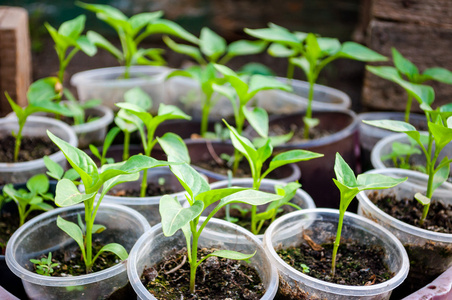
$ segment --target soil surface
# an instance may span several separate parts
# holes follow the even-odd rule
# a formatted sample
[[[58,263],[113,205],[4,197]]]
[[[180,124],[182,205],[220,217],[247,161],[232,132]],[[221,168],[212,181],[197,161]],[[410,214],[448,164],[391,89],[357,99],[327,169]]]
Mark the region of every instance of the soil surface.
[[[281,126],[281,124],[271,124],[269,130],[269,135],[274,136],[282,135],[286,134],[290,132],[294,132],[294,134],[288,142],[290,144],[295,144],[302,143],[308,141],[304,137],[303,132],[303,128],[296,124],[292,123],[288,126]],[[312,127],[309,132],[309,140],[318,139],[335,133],[337,131],[323,129],[316,127]]]
[[[173,188],[171,186],[161,185],[154,183],[148,183],[148,185],[146,191],[146,197],[159,196],[161,196],[167,194],[172,194],[178,192]],[[131,188],[129,189],[114,189],[110,190],[107,194],[112,196],[127,197],[140,197],[140,190]]]
[[[196,294],[190,294],[189,289],[189,279],[190,271],[187,256],[187,251],[185,248],[178,251],[174,250],[167,255],[160,263],[144,270],[141,278],[142,282],[151,293],[158,299],[260,299],[265,292],[263,284],[256,270],[246,264],[242,264],[236,261],[223,258],[211,257],[206,260],[198,267],[196,275]],[[198,250],[198,256],[201,258],[214,251],[214,249],[203,249]]]
[[[19,154],[18,162],[24,162],[42,158],[46,155],[50,155],[60,150],[50,139],[42,137],[28,137],[24,136],[22,140],[20,149]],[[12,136],[2,136],[0,139],[0,162],[10,163],[14,162],[14,152],[15,138]]]
[[[382,210],[388,214],[401,221],[421,228],[436,232],[447,233],[452,233],[452,205],[446,205],[441,201],[433,199],[431,203],[427,217],[422,227],[419,223],[422,216],[423,206],[415,199],[403,199],[399,201],[395,200],[395,196],[388,195],[390,196],[380,197],[378,192],[375,192],[369,195],[369,199],[377,205]]]
[[[294,268],[312,277],[328,282],[339,284],[355,286],[363,286],[381,283],[393,277],[393,275],[388,269],[384,261],[385,254],[383,249],[379,247],[371,247],[367,245],[362,245],[352,241],[341,241],[338,252],[336,266],[336,271],[333,277],[331,271],[333,243],[326,243],[321,245],[315,244],[309,237],[305,237],[306,242],[298,246],[285,249],[281,249],[277,251],[278,255],[287,263]]]

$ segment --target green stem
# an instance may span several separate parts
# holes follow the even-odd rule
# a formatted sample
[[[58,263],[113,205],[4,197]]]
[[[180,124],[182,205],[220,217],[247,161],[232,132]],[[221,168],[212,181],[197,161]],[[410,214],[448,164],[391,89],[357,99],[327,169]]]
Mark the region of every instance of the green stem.
[[[336,258],[338,250],[340,243],[341,234],[343,223],[344,216],[345,214],[345,210],[340,210],[339,215],[339,220],[337,229],[336,238],[334,244],[333,252],[332,257],[332,268],[331,273],[334,278],[336,266]]]
[[[85,239],[85,243],[86,251],[84,259],[85,260],[86,270],[87,273],[90,273],[92,268],[92,232],[93,222],[91,214],[90,206],[89,205],[85,205],[85,224],[86,228]]]
[[[190,291],[193,295],[195,292],[195,287],[196,271],[198,266],[197,259],[198,240],[199,236],[196,230],[192,231],[193,238],[192,243],[191,253],[190,274]]]
[[[16,138],[14,152],[14,162],[17,162],[18,160],[19,153],[22,139],[22,132],[25,124],[26,118],[23,119],[25,120],[19,120],[19,129],[16,135]]]
[[[124,141],[123,154],[123,158],[122,156],[123,161],[125,161],[129,158],[129,154],[130,136],[130,132],[126,131],[124,133]]]
[[[310,119],[311,117],[312,119],[312,103],[314,91],[314,80],[311,76],[309,79],[309,85],[308,104],[306,109],[306,113],[305,117]],[[308,123],[306,122],[304,122],[304,129],[303,134],[305,139],[309,139],[309,130],[310,128]]]
[[[289,61],[288,64],[287,73],[286,77],[287,75],[287,84],[290,85],[291,85],[292,80],[294,75],[295,65]]]
[[[206,100],[202,109],[202,115],[200,133],[201,137],[204,137],[206,133],[208,128],[209,116],[211,105],[210,101],[211,97],[208,97],[208,99],[206,95]]]
[[[405,112],[405,122],[409,123],[410,114],[412,102],[413,98],[411,94],[409,92],[408,96]]]

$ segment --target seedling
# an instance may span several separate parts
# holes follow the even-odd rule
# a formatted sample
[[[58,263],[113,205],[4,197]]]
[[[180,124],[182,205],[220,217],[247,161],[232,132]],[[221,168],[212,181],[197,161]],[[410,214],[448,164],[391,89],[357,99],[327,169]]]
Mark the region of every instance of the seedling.
[[[125,97],[127,100],[128,98],[135,99],[133,104],[132,101],[116,103],[116,105],[127,112],[131,118],[127,120],[134,124],[138,129],[144,150],[144,155],[150,156],[153,148],[157,141],[154,137],[155,130],[161,123],[167,120],[178,119],[190,119],[192,118],[175,106],[171,105],[160,104],[157,116],[152,116],[152,114],[146,111],[145,107],[152,107],[152,101],[148,94],[144,92],[139,88],[135,88],[126,92]],[[141,185],[140,196],[144,197],[146,192],[147,184],[147,171],[146,168],[143,172],[143,176]]]
[[[58,264],[60,263],[52,263],[52,254],[50,251],[47,257],[40,258],[42,259],[40,260],[34,259],[30,259],[30,262],[34,264],[36,269],[36,273],[42,275],[46,276],[50,276],[54,272],[54,268],[60,265]]]
[[[302,272],[305,273],[305,274],[310,272],[310,270],[309,266],[308,266],[304,264],[300,264],[301,269],[302,267]]]
[[[230,137],[234,146],[247,160],[249,164],[253,181],[253,189],[259,190],[262,181],[266,176],[279,167],[292,163],[310,160],[324,155],[305,150],[297,149],[279,153],[270,160],[269,167],[263,172],[262,168],[264,164],[272,155],[273,151],[273,147],[268,138],[265,144],[257,149],[248,139],[240,135],[235,128],[231,126],[225,121],[224,121],[230,132]],[[294,205],[290,203],[297,190],[302,185],[292,182],[283,187],[278,185],[275,192],[279,195],[284,196],[279,200],[272,203],[267,207],[266,211],[258,214],[256,205],[251,207],[251,232],[258,234],[266,220],[274,220],[279,209],[285,205]]]
[[[18,128],[17,132],[12,131],[12,135],[15,139],[14,154],[14,161],[18,162],[19,153],[23,136],[22,135],[23,129],[29,116],[37,112],[45,112],[69,115],[71,114],[70,110],[58,103],[52,102],[56,97],[55,87],[57,86],[58,80],[56,77],[48,77],[36,81],[31,84],[27,93],[28,105],[23,108],[16,104],[6,91],[5,95],[18,120]]]
[[[421,150],[410,140],[410,144],[408,144],[397,142],[393,142],[391,146],[392,148],[392,152],[388,154],[381,157],[382,161],[388,160],[392,160],[394,167],[399,168],[407,169],[411,169],[410,160],[411,155],[417,154],[421,154]]]
[[[261,114],[266,112],[262,109],[255,109],[251,111],[247,110],[246,106],[257,93],[264,90],[278,89],[287,91],[291,91],[291,87],[282,83],[275,79],[267,76],[259,75],[245,76],[240,76],[228,67],[216,64],[214,66],[217,71],[223,74],[226,81],[231,86],[223,85],[213,85],[214,90],[228,98],[231,102],[234,111],[235,125],[238,134],[242,134],[243,129],[246,117],[251,123],[255,117],[257,118],[256,114]],[[233,169],[233,173],[235,174],[240,160],[240,156],[237,150],[235,152],[235,157]]]
[[[338,223],[337,232],[332,255],[332,268],[331,272],[334,277],[336,266],[336,259],[337,253],[340,243],[343,221],[345,213],[348,207],[357,194],[362,191],[367,190],[384,189],[393,187],[407,180],[407,178],[394,178],[379,174],[361,174],[356,177],[353,171],[338,152],[336,155],[334,170],[336,175],[336,179],[332,178],[338,188],[340,193],[339,221]]]
[[[432,80],[448,84],[452,84],[452,72],[443,68],[437,67],[425,69],[421,74],[418,68],[413,63],[407,59],[398,51],[394,48],[391,48],[392,52],[393,62],[395,67],[385,66],[366,66],[366,69],[372,73],[378,76],[391,81],[399,85],[406,90],[408,98],[406,104],[404,121],[408,123],[414,95],[410,90],[406,88],[406,84],[404,81],[414,84],[420,84]]]
[[[312,33],[307,33],[295,31],[291,32],[286,28],[270,23],[268,28],[258,29],[250,29],[246,28],[245,32],[252,36],[271,43],[268,49],[269,54],[276,57],[284,57],[288,59],[288,67],[287,78],[292,80],[295,66],[301,68],[305,74],[309,85],[308,104],[306,109],[306,113],[303,119],[304,125],[304,138],[309,140],[309,130],[318,124],[318,120],[312,118],[312,103],[314,92],[314,86],[322,69],[334,60],[341,58],[351,59],[360,61],[371,62],[388,60],[387,58],[379,54],[360,44],[348,41],[341,44],[339,40],[335,38],[330,38],[320,37]]]
[[[139,44],[147,37],[153,34],[159,33],[170,34],[189,41],[197,42],[197,38],[172,21],[161,19],[163,12],[161,11],[140,13],[129,18],[119,10],[109,5],[97,4],[89,4],[77,1],[76,4],[81,7],[96,13],[97,18],[103,21],[109,25],[117,32],[121,45],[122,50],[117,48],[101,35],[93,31],[88,31],[87,36],[89,40],[97,46],[108,51],[117,59],[120,64],[125,66],[124,78],[130,78],[130,67],[133,65],[164,65],[165,61],[162,55],[164,50],[155,48],[145,49],[139,48]]]
[[[172,72],[168,77],[179,76],[189,77],[197,81],[204,95],[200,103],[202,112],[200,135],[203,137],[206,135],[207,131],[209,115],[211,108],[215,105],[217,98],[213,98],[214,92],[213,85],[219,81],[218,76],[213,64],[217,64],[224,65],[234,57],[248,55],[257,54],[263,51],[268,43],[261,41],[255,41],[241,40],[235,41],[227,45],[226,40],[207,27],[203,27],[201,31],[199,39],[195,46],[180,44],[177,43],[167,36],[162,37],[169,48],[178,53],[187,55],[194,59],[199,64],[184,70],[177,70]]]
[[[249,260],[255,253],[245,254],[228,250],[221,250],[213,252],[202,259],[198,261],[197,254],[199,237],[211,218],[222,208],[229,204],[238,203],[244,203],[252,205],[260,205],[279,200],[280,196],[245,188],[232,187],[228,188],[211,190],[206,180],[189,165],[186,162],[189,161],[188,151],[182,139],[178,136],[172,133],[167,133],[162,137],[157,139],[167,155],[169,162],[184,162],[183,164],[175,165],[170,166],[171,171],[178,179],[186,191],[186,197],[190,206],[186,208],[182,207],[178,200],[168,195],[163,196],[160,201],[159,209],[162,221],[162,229],[165,236],[172,236],[177,230],[181,229],[186,239],[187,245],[187,249],[190,267],[190,292],[195,293],[195,280],[197,267],[206,259],[211,256],[221,257],[238,260]],[[199,219],[203,211],[210,205],[216,205],[212,211],[201,224]]]
[[[48,171],[46,173],[49,177],[55,179],[55,180],[68,179],[74,182],[74,184],[79,184],[78,179],[79,181],[80,177],[78,173],[72,168],[69,169],[65,171],[61,165],[55,162],[47,156],[44,156],[44,162],[46,167]]]
[[[81,193],[70,179],[64,178],[58,181],[56,189],[55,202],[57,205],[62,207],[71,206],[83,202],[85,209],[85,224],[76,224],[66,220],[59,216],[57,219],[57,226],[77,242],[81,250],[82,256],[86,266],[87,273],[91,272],[94,263],[101,253],[106,251],[111,252],[118,256],[121,260],[125,260],[128,256],[127,252],[124,247],[116,243],[111,243],[104,246],[93,256],[92,239],[93,234],[99,233],[105,230],[105,226],[94,223],[99,207],[103,198],[111,188],[121,183],[139,179],[139,172],[146,169],[162,166],[167,166],[169,162],[159,161],[147,156],[139,155],[132,156],[125,162],[113,164],[105,165],[99,170],[91,158],[84,152],[72,146],[49,132],[47,132],[50,138],[61,150],[72,167],[79,174],[85,188],[85,192]],[[101,189],[102,190],[96,202],[96,196]]]
[[[112,127],[109,131],[105,137],[103,146],[102,151],[100,154],[97,148],[97,147],[91,144],[90,143],[89,148],[93,154],[95,156],[99,159],[100,163],[101,167],[102,166],[107,163],[109,164],[114,163],[114,159],[112,158],[106,158],[106,155],[109,149],[115,138],[120,131],[120,128],[116,127]]]
[[[20,189],[16,190],[12,184],[6,184],[3,188],[3,195],[0,195],[1,202],[5,202],[14,201],[17,206],[19,214],[19,227],[24,224],[26,219],[31,212],[37,210],[47,211],[53,209],[53,206],[46,202],[47,201],[53,202],[53,195],[48,192],[49,186],[49,181],[46,175],[42,174],[32,176],[27,182],[26,185],[26,189]]]

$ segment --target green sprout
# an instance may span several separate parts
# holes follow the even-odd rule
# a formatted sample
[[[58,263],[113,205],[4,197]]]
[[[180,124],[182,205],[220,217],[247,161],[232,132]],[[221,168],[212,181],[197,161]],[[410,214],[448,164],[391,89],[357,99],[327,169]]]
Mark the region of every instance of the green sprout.
[[[406,90],[408,96],[406,104],[404,121],[409,123],[409,118],[412,105],[412,101],[414,97],[413,92],[406,88],[406,81],[413,84],[420,84],[432,80],[448,84],[452,84],[452,72],[443,68],[437,67],[425,69],[421,74],[418,68],[413,63],[407,59],[398,51],[394,48],[391,48],[392,52],[393,62],[395,67],[385,66],[366,66],[366,69],[372,73],[380,77],[391,81],[399,85]]]
[[[96,146],[92,144],[89,145],[89,149],[90,149],[94,156],[98,158],[101,166],[107,163],[109,164],[114,163],[114,159],[112,158],[108,158],[106,157],[108,150],[109,149],[118,133],[121,131],[119,127],[112,127],[106,135],[104,141],[103,147],[102,149],[102,153],[100,153]],[[127,158],[124,160],[127,160],[128,156]]]
[[[387,60],[387,58],[358,43],[348,41],[341,44],[339,40],[334,38],[319,37],[317,34],[300,32],[296,31],[292,32],[285,28],[269,22],[268,28],[256,29],[245,29],[246,33],[252,36],[270,43],[268,50],[269,54],[276,57],[284,57],[288,59],[288,67],[287,78],[292,80],[295,66],[301,68],[305,74],[309,85],[308,103],[305,115],[303,119],[304,123],[304,138],[309,140],[309,130],[318,124],[320,120],[312,118],[312,103],[314,92],[314,86],[322,69],[334,60],[342,58],[368,62],[382,61]]]
[[[184,209],[178,200],[168,195],[163,196],[160,201],[160,205],[159,209],[162,221],[162,228],[165,236],[172,236],[177,230],[181,229],[186,239],[188,256],[190,267],[190,292],[195,293],[195,280],[197,267],[206,259],[211,256],[221,257],[231,259],[248,261],[256,253],[246,254],[229,250],[219,250],[212,253],[200,260],[197,259],[198,241],[203,230],[214,215],[222,208],[229,204],[238,203],[244,203],[252,205],[260,205],[279,200],[282,196],[258,191],[248,188],[243,188],[235,187],[211,190],[209,185],[205,179],[187,163],[189,159],[188,151],[182,139],[178,136],[172,133],[168,133],[157,139],[168,157],[168,162],[183,162],[183,164],[171,165],[170,168],[172,172],[178,179],[186,191],[186,197],[190,206]],[[210,205],[217,205],[201,224],[199,219],[203,211]]]
[[[358,193],[365,190],[384,189],[393,187],[407,180],[407,178],[394,178],[379,174],[361,174],[356,177],[353,171],[338,152],[336,155],[334,170],[336,175],[336,179],[332,178],[339,190],[340,196],[339,219],[332,257],[332,268],[331,272],[334,277],[336,267],[337,253],[340,244],[344,215],[349,205]]]
[[[36,273],[42,275],[46,276],[50,276],[54,272],[54,268],[60,265],[58,264],[60,263],[52,263],[52,254],[53,253],[49,252],[48,256],[44,257],[39,260],[35,259],[30,259],[30,262],[34,264],[36,269]]]

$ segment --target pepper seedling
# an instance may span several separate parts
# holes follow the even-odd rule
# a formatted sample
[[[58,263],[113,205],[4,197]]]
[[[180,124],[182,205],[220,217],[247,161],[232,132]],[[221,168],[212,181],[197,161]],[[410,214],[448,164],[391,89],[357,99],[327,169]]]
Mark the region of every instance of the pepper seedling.
[[[72,167],[79,175],[83,183],[85,190],[82,194],[70,179],[64,178],[58,181],[56,188],[55,201],[56,205],[63,207],[71,206],[83,202],[85,209],[85,224],[80,225],[66,220],[59,216],[57,219],[57,226],[76,241],[82,252],[82,258],[85,262],[87,273],[91,272],[94,263],[101,253],[106,251],[111,252],[118,256],[121,260],[125,260],[128,256],[127,252],[123,246],[116,243],[112,243],[105,245],[93,256],[93,247],[92,240],[93,234],[99,233],[105,230],[105,226],[94,223],[101,201],[110,189],[120,183],[137,180],[139,177],[139,172],[151,168],[163,166],[167,166],[171,163],[160,161],[147,156],[137,155],[130,157],[127,161],[119,163],[105,165],[99,170],[91,158],[84,152],[57,137],[48,131],[47,133],[50,138],[61,150]],[[102,190],[99,197],[95,203],[96,197],[101,188]]]
[[[407,178],[394,178],[379,174],[361,174],[356,177],[353,171],[338,152],[336,156],[334,168],[336,179],[332,178],[339,190],[340,196],[339,219],[332,257],[332,267],[331,272],[334,277],[336,266],[336,259],[341,237],[344,216],[348,207],[357,194],[362,191],[367,190],[384,189],[393,187],[407,180]]]
[[[395,67],[385,66],[366,66],[366,69],[372,73],[380,77],[396,83],[406,90],[407,94],[407,101],[405,107],[405,114],[404,121],[408,123],[413,100],[414,96],[410,90],[406,88],[404,81],[415,84],[420,84],[431,80],[452,85],[452,72],[444,68],[436,67],[426,69],[421,74],[418,68],[413,63],[407,59],[395,48],[391,48],[393,61]]]
[[[223,120],[230,131],[230,137],[234,146],[248,161],[251,171],[251,176],[253,180],[253,189],[259,190],[262,180],[268,176],[271,172],[280,167],[292,163],[307,161],[324,155],[305,150],[298,149],[282,152],[271,158],[268,168],[263,172],[262,168],[264,164],[273,154],[273,147],[269,138],[262,147],[257,148],[246,138],[240,135],[235,128],[231,126],[224,120]],[[257,214],[257,206],[251,206],[251,232],[258,234],[266,220],[272,220],[275,218],[279,208],[285,205],[294,205],[289,202],[294,197],[296,190],[302,186],[298,183],[293,182],[283,186],[277,186],[275,192],[279,195],[284,196],[283,198],[270,204],[264,212]]]
[[[417,154],[421,154],[421,149],[417,148],[414,142],[410,139],[410,144],[408,144],[397,142],[393,142],[391,146],[392,151],[388,154],[381,157],[382,161],[388,160],[392,160],[394,167],[399,168],[407,169],[411,169],[410,160],[411,155]]]
[[[176,70],[170,73],[167,78],[175,76],[182,76],[191,78],[197,81],[204,95],[200,104],[202,111],[200,135],[204,137],[207,131],[210,110],[215,104],[218,98],[213,98],[214,93],[213,84],[219,82],[219,78],[213,64],[224,65],[234,57],[261,53],[268,44],[263,41],[256,41],[240,40],[232,42],[228,45],[225,39],[207,27],[202,27],[199,40],[194,46],[177,43],[167,36],[163,36],[163,40],[169,48],[178,53],[187,55],[194,59],[198,64],[184,70]]]
[[[101,4],[90,4],[77,1],[76,5],[96,13],[96,17],[111,26],[116,32],[119,38],[121,45],[121,49],[117,48],[101,35],[93,31],[88,31],[87,34],[88,39],[97,46],[106,50],[114,56],[120,64],[125,66],[124,78],[130,78],[130,67],[133,65],[163,65],[166,63],[162,55],[164,49],[153,48],[145,49],[139,48],[139,44],[148,36],[159,33],[170,34],[189,41],[197,42],[197,38],[177,24],[171,21],[162,19],[163,11],[147,12],[141,13],[128,17],[119,10],[112,6]]]
[[[306,33],[296,31],[292,32],[285,28],[269,22],[268,28],[256,29],[243,29],[246,33],[252,36],[271,43],[268,49],[269,54],[276,57],[284,57],[289,60],[287,76],[289,80],[293,78],[294,68],[296,66],[302,69],[306,76],[309,86],[308,103],[305,115],[303,119],[304,125],[303,135],[305,139],[309,139],[309,130],[318,124],[318,119],[312,118],[312,102],[314,94],[314,86],[322,69],[334,60],[342,58],[368,62],[384,61],[388,58],[358,43],[348,41],[341,44],[339,40],[335,38],[320,37],[313,33]]]
[[[127,112],[132,117],[127,120],[134,124],[138,129],[144,150],[144,155],[150,156],[153,148],[157,141],[154,137],[155,130],[164,121],[176,119],[184,119],[188,120],[192,118],[186,114],[176,106],[172,105],[166,105],[162,103],[159,105],[158,114],[155,116],[148,112],[142,107],[152,107],[152,101],[148,94],[147,94],[138,87],[130,90],[125,95],[126,99],[130,97],[135,99],[134,101],[140,101],[132,103],[132,101],[116,103],[116,105]],[[144,170],[141,186],[140,196],[144,198],[147,188],[147,170]]]
[[[44,257],[39,260],[35,259],[30,259],[30,262],[34,264],[35,265],[36,273],[42,275],[46,276],[50,276],[54,272],[54,268],[60,265],[58,264],[60,263],[52,263],[52,256],[51,252],[49,252],[47,257]]]
[[[209,185],[205,179],[186,162],[190,160],[187,149],[182,139],[178,136],[172,133],[167,133],[157,140],[167,155],[169,162],[184,162],[183,164],[173,165],[170,166],[172,173],[176,176],[186,192],[186,198],[190,206],[184,209],[178,200],[168,195],[163,196],[160,201],[159,209],[162,222],[162,229],[165,236],[172,236],[177,230],[181,229],[186,239],[188,256],[190,267],[190,292],[195,293],[195,280],[197,267],[208,257],[213,256],[246,261],[252,257],[255,253],[245,254],[229,250],[219,250],[212,253],[200,260],[197,259],[198,241],[203,230],[214,215],[222,208],[229,204],[238,203],[244,203],[252,205],[260,205],[279,200],[281,196],[245,188],[235,187],[211,190]],[[201,224],[200,217],[203,211],[210,205],[216,206]]]
[[[47,211],[53,209],[53,206],[45,201],[53,202],[54,198],[52,194],[48,192],[49,188],[49,180],[45,174],[37,174],[30,178],[26,183],[26,189],[20,189],[16,190],[12,184],[6,184],[3,188],[3,195],[0,195],[1,200],[0,203],[6,203],[13,200],[17,205],[19,216],[19,227],[24,224],[26,219],[31,212],[36,210]]]

